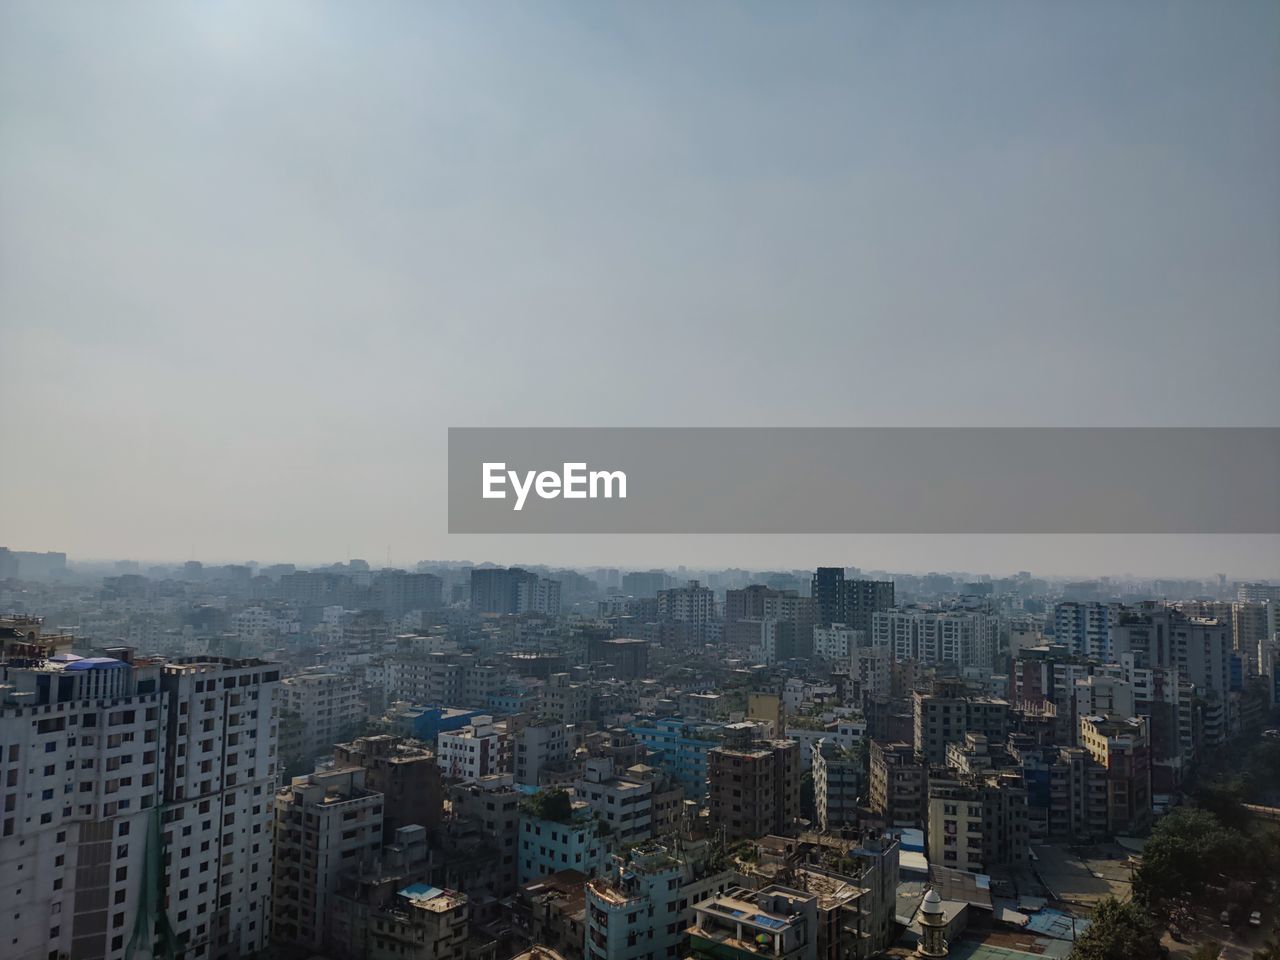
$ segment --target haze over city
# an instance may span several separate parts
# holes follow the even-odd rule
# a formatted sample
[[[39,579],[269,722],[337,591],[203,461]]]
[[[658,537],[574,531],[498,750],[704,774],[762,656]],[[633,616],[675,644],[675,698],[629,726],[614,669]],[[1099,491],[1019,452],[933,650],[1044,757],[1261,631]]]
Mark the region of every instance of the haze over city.
[[[1229,17],[1204,4],[964,5],[929,12],[896,5],[700,5],[663,11],[551,3],[492,12],[468,4],[364,6],[286,3],[197,6],[5,4],[1,11],[0,390],[6,444],[40,467],[0,475],[3,541],[85,557],[285,559],[470,557],[644,566],[680,562],[761,567],[827,560],[893,568],[1268,574],[1280,569],[1279,539],[681,539],[454,538],[444,532],[445,427],[469,425],[1273,425],[1279,405],[1280,283],[1276,5],[1240,3]]]

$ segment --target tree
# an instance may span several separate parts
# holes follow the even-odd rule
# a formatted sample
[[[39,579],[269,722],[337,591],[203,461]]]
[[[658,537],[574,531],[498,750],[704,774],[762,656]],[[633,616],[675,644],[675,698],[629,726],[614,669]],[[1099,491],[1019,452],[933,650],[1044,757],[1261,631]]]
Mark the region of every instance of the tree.
[[[1227,780],[1216,780],[1203,783],[1195,791],[1194,795],[1197,806],[1212,813],[1222,825],[1237,830],[1247,830],[1250,820],[1250,816],[1243,806],[1246,798],[1246,784],[1239,778]]]
[[[1100,902],[1094,912],[1089,928],[1076,939],[1069,960],[1160,960],[1161,949],[1155,925],[1145,911],[1133,901],[1119,901],[1111,896]]]
[[[1143,862],[1135,877],[1135,896],[1149,908],[1163,916],[1167,914],[1172,903],[1183,897],[1197,897],[1203,894],[1207,885],[1222,876],[1239,877],[1252,875],[1251,869],[1256,859],[1245,836],[1239,831],[1224,827],[1214,814],[1207,810],[1180,807],[1159,821],[1143,850]]]
[[[1280,739],[1265,738],[1255,745],[1248,756],[1244,773],[1251,794],[1258,802],[1267,803],[1280,799]]]
[[[1280,934],[1272,936],[1260,949],[1254,951],[1254,960],[1280,960]]]
[[[554,790],[545,790],[531,796],[525,802],[526,809],[534,816],[540,819],[567,824],[571,823],[573,818],[572,802],[569,793],[561,788]]]

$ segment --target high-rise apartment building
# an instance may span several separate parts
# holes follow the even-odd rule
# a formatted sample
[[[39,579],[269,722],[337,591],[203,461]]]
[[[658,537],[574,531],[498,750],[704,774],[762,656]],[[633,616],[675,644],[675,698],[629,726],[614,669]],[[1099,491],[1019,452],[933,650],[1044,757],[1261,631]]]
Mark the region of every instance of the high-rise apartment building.
[[[821,567],[816,570],[811,582],[811,596],[815,604],[816,623],[820,625],[841,624],[870,634],[875,613],[892,610],[895,602],[895,587],[893,581],[876,581],[861,579],[846,579],[844,569],[836,567]]]
[[[513,735],[513,762],[515,783],[525,786],[539,786],[545,773],[550,770],[561,767],[567,760],[570,754],[570,745],[565,725],[557,721],[548,720],[520,725]]]
[[[813,632],[813,655],[830,661],[847,662],[857,649],[869,643],[869,635],[865,632],[841,624],[816,627]]]
[[[189,957],[232,958],[261,950],[268,939],[272,805],[278,770],[276,754],[278,725],[276,697],[280,678],[278,666],[260,660],[199,657],[165,663],[160,684],[169,706],[165,733],[163,843],[169,858],[164,875],[168,919],[181,950]]]
[[[235,958],[262,949],[268,934],[271,875],[271,803],[276,774],[278,666],[260,661],[204,657],[167,662],[138,659],[121,647],[87,659],[67,653],[6,661],[0,686],[0,890],[15,910],[15,921],[0,928],[0,955],[18,958],[116,958],[153,952],[180,953],[190,958]]]
[[[657,597],[657,612],[659,620],[692,624],[701,626],[706,624],[715,618],[714,592],[696,580],[690,580],[684,586],[659,591]]]
[[[1068,601],[1055,604],[1053,616],[1054,640],[1057,644],[1065,645],[1071,652],[1106,662],[1112,658],[1111,629],[1121,608],[1119,604]]]
[[[365,785],[366,771],[360,767],[341,767],[298,777],[274,796],[274,861],[272,891],[272,939],[279,943],[325,949],[329,941],[329,923],[343,873],[371,865],[378,857],[383,837],[383,796]]]
[[[996,619],[977,612],[904,609],[871,614],[871,633],[873,645],[890,648],[897,662],[915,661],[928,664],[950,663],[960,668],[990,669],[994,660],[998,635],[998,623]]]
[[[366,772],[364,783],[367,788],[383,795],[383,843],[391,843],[397,830],[409,826],[418,825],[430,830],[436,830],[441,822],[443,806],[442,774],[432,750],[419,741],[387,735],[361,737],[349,743],[335,744],[334,761],[337,767],[362,767]]]
[[[1253,674],[1256,670],[1256,652],[1260,641],[1271,638],[1274,632],[1271,626],[1275,619],[1275,611],[1280,608],[1280,601],[1256,604],[1238,602],[1231,605],[1231,615],[1233,648],[1246,663],[1246,671]]]
[[[817,818],[820,829],[825,832],[846,825],[856,825],[858,821],[858,798],[866,786],[861,757],[830,738],[824,738],[812,745],[812,771]]]
[[[895,584],[891,581],[877,581],[861,579],[852,579],[844,582],[843,618],[840,622],[854,629],[870,634],[875,614],[893,610],[895,603]]]
[[[548,615],[558,615],[560,611],[560,582],[546,578],[520,568],[475,568],[470,573],[471,610],[478,613],[512,614],[533,613]]]
[[[370,605],[382,610],[389,618],[399,618],[412,611],[432,610],[442,606],[442,580],[436,575],[425,573],[411,573],[401,570],[382,570],[375,575],[370,586]]]
[[[1147,719],[1140,717],[1125,718],[1096,716],[1080,718],[1081,745],[1106,772],[1108,833],[1138,835],[1150,825],[1152,812],[1150,749]]]
[[[816,604],[818,625],[828,625],[834,623],[845,624],[844,568],[840,567],[818,567],[814,573],[811,584],[811,597]]]
[[[1019,775],[1011,772],[1006,774],[988,773],[929,779],[927,839],[930,862],[944,866],[974,872],[983,872],[993,867],[1025,864],[1029,858],[1028,808],[1026,790]]]
[[[332,673],[300,675],[286,678],[281,684],[281,707],[283,715],[288,718],[288,737],[282,734],[280,748],[282,755],[292,758],[309,759],[322,752],[328,752],[337,741],[350,734],[365,717],[364,703],[359,685],[353,677]]]
[[[572,801],[565,796],[561,802],[533,809],[526,807],[520,814],[517,860],[518,882],[524,884],[563,870],[576,870],[590,879],[606,869],[612,855],[615,841],[598,817],[584,801]]]
[[[443,775],[452,780],[471,780],[502,772],[500,762],[502,755],[501,744],[505,736],[495,724],[491,715],[474,716],[470,723],[457,730],[441,732],[438,736],[437,758]]]
[[[585,761],[581,777],[574,782],[573,791],[575,797],[588,805],[608,827],[620,844],[630,844],[670,832],[678,821],[684,797],[682,787],[665,771],[642,764],[619,770],[610,757],[593,757]]]
[[[782,596],[785,592],[762,584],[753,584],[743,588],[727,590],[725,596],[724,619],[727,626],[741,620],[765,617],[765,600]]]
[[[123,959],[148,895],[146,874],[152,819],[163,801],[160,776],[163,769],[169,703],[160,689],[160,666],[104,658],[10,661],[0,684],[0,890],[5,912],[0,927],[0,955],[18,960],[44,960],[51,957]],[[140,932],[149,947],[151,930]]]
[[[1237,601],[1245,603],[1263,603],[1267,602],[1280,603],[1280,584],[1255,582],[1253,583],[1240,583],[1237,588]]]
[[[986,736],[990,742],[1003,742],[1009,729],[1009,704],[1006,700],[973,694],[964,684],[952,681],[937,681],[932,692],[915,691],[912,696],[913,710],[914,750],[927,764],[940,765],[945,762],[947,744],[963,742],[966,733],[973,732]]]
[[[1204,702],[1202,706],[1204,739],[1207,743],[1216,744],[1226,741],[1230,727],[1231,656],[1233,649],[1232,624],[1227,620],[1190,617],[1166,605],[1148,602],[1123,610],[1113,630],[1113,645],[1116,659],[1123,662],[1126,655],[1131,655],[1138,668],[1172,670],[1184,681],[1192,685]]]
[[[800,765],[798,744],[791,740],[762,740],[740,745],[716,747],[708,752],[709,784],[708,806],[712,825],[724,829],[727,839],[753,838],[784,831],[800,812]]]
[[[723,893],[734,885],[734,873],[706,840],[668,845],[654,841],[634,846],[625,854],[615,855],[607,872],[586,884],[586,919],[585,956],[590,960],[645,960],[686,955],[687,928],[694,918],[694,904]]]
[[[918,759],[912,745],[904,742],[886,743],[873,739],[870,744],[870,807],[891,826],[914,826],[921,823],[925,811],[927,768]]]
[[[624,574],[621,579],[621,589],[623,594],[637,598],[655,598],[659,592],[667,587],[671,579],[665,571],[659,570],[634,571]]]

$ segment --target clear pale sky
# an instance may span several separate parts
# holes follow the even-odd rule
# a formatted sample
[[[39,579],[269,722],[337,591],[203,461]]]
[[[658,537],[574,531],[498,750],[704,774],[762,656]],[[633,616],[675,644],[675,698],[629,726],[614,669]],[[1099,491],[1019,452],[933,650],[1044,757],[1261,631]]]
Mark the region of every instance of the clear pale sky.
[[[891,568],[1280,575],[1280,537],[466,538],[445,535],[445,429],[451,425],[1276,425],[1280,408],[1280,13],[1277,3],[373,3],[9,3],[0,4],[0,300],[0,544],[96,557],[290,560],[467,558],[535,562],[780,567],[832,563]]]

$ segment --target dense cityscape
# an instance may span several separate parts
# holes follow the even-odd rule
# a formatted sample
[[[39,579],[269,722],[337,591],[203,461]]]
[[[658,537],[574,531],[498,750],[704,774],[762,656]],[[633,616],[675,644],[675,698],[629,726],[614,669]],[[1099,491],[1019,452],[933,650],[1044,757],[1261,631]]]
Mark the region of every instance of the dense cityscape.
[[[784,571],[560,569],[426,561],[407,571],[355,560],[327,565],[75,563],[62,554],[0,549],[0,719],[2,956],[16,960],[159,957],[369,960],[660,960],[664,958],[1155,957],[1172,950],[1268,949],[1280,848],[1280,584],[1215,576],[1202,581],[899,573],[836,567]]]
[[[400,0],[0,1],[0,570],[0,960],[1280,960],[1280,1],[692,2]]]

